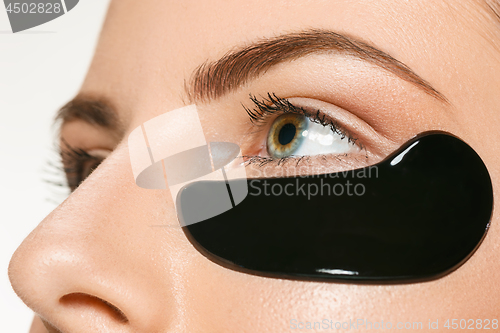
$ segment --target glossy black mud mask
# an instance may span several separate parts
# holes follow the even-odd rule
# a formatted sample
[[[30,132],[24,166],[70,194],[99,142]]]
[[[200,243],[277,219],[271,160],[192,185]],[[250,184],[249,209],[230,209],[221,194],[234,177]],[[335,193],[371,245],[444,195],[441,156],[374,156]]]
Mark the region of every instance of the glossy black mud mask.
[[[185,186],[177,196],[178,217],[185,233],[197,250],[216,263],[231,269],[264,276],[293,279],[384,283],[401,283],[435,279],[453,271],[465,262],[479,246],[487,231],[493,208],[492,184],[486,167],[474,150],[458,138],[446,134],[433,132],[417,136],[381,162],[373,166],[353,171],[303,177],[194,182]],[[245,199],[231,209],[201,222],[195,221],[205,208],[216,188],[227,186],[243,187],[248,185],[248,194]]]

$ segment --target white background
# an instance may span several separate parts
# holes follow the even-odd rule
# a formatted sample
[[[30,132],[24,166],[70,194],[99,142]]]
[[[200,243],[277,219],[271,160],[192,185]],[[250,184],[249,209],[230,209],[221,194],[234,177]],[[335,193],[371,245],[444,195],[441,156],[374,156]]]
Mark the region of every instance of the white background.
[[[12,291],[7,274],[7,269],[10,258],[17,247],[28,234],[56,205],[47,199],[61,200],[61,195],[55,196],[51,193],[56,190],[42,180],[50,177],[44,169],[48,169],[47,161],[56,161],[53,145],[56,130],[51,126],[55,111],[76,94],[89,66],[109,0],[80,0],[77,6],[66,14],[50,22],[17,34],[12,33],[3,1],[0,2],[0,327],[2,332],[17,333],[28,332],[33,314]]]

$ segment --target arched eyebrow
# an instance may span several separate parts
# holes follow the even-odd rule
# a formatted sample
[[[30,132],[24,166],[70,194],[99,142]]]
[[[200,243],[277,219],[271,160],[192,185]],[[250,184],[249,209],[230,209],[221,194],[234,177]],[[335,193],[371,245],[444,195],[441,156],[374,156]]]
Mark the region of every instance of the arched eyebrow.
[[[256,42],[240,50],[228,53],[218,60],[205,62],[194,71],[189,82],[185,82],[185,91],[191,103],[210,101],[221,97],[231,91],[238,89],[243,84],[255,78],[264,73],[272,67],[283,62],[297,59],[312,54],[322,54],[335,52],[337,54],[351,56],[376,65],[390,72],[400,78],[413,84],[421,89],[426,93],[447,104],[447,98],[433,87],[425,80],[418,75],[406,65],[388,54],[370,45],[353,37],[344,35],[331,31],[314,29],[301,32],[286,34]]]
[[[123,132],[123,127],[117,114],[111,102],[106,98],[99,96],[90,96],[79,94],[74,98],[63,106],[57,113],[55,119],[56,122],[60,121],[64,124],[73,120],[81,120],[89,124],[107,129],[119,135]]]
[[[351,56],[376,65],[404,80],[410,82],[441,102],[448,103],[447,98],[429,83],[418,75],[406,65],[388,54],[368,44],[353,37],[326,30],[319,30],[315,29],[306,31],[282,35],[268,39],[258,41],[240,50],[228,53],[218,60],[205,62],[194,71],[189,82],[185,82],[185,90],[190,103],[209,101],[219,98],[231,91],[238,89],[241,85],[259,76],[277,64],[296,59],[312,54],[322,54],[334,52],[343,55]],[[64,122],[79,119],[93,125],[101,126],[118,134],[123,132],[120,120],[112,105],[107,99],[92,96],[78,95],[59,110],[56,119]]]

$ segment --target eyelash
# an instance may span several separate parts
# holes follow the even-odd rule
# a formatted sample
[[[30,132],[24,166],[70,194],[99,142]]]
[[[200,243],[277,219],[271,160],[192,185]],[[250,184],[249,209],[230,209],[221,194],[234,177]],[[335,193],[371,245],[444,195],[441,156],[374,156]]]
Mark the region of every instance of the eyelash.
[[[319,124],[323,126],[327,126],[335,133],[341,136],[341,140],[347,138],[349,143],[356,144],[362,149],[364,148],[353,135],[334,120],[329,118],[319,110],[309,110],[291,103],[288,99],[279,97],[273,93],[268,93],[266,98],[259,99],[255,96],[250,94],[250,99],[254,105],[252,109],[242,105],[249,117],[252,124],[259,128],[264,127],[273,116],[277,116],[288,113],[300,114],[305,116],[311,121]],[[248,165],[255,164],[260,167],[264,166],[271,163],[281,166],[288,162],[293,161],[297,166],[302,162],[309,161],[312,156],[288,156],[279,158],[260,156],[249,156],[247,155],[243,157]],[[328,155],[313,156],[326,160]],[[336,159],[342,156],[347,156],[347,154],[335,155]]]
[[[85,150],[71,146],[71,145],[63,139],[61,140],[63,147],[58,147],[57,152],[60,160],[55,164],[49,161],[49,167],[53,169],[55,168],[63,177],[65,181],[59,181],[45,180],[50,184],[59,187],[67,187],[72,193],[86,177],[101,163],[103,159],[89,154]],[[93,163],[88,170],[89,170],[88,174],[84,175],[85,170],[84,169],[87,163]]]

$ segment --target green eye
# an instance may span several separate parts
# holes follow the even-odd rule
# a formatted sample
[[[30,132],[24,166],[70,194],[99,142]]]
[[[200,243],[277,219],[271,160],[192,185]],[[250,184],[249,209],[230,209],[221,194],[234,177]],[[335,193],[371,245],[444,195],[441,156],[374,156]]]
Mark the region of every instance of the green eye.
[[[308,129],[308,123],[307,119],[304,115],[294,114],[285,114],[278,117],[273,123],[269,132],[267,140],[267,146],[268,152],[271,157],[280,158],[293,155],[301,145],[303,141],[303,133]]]

